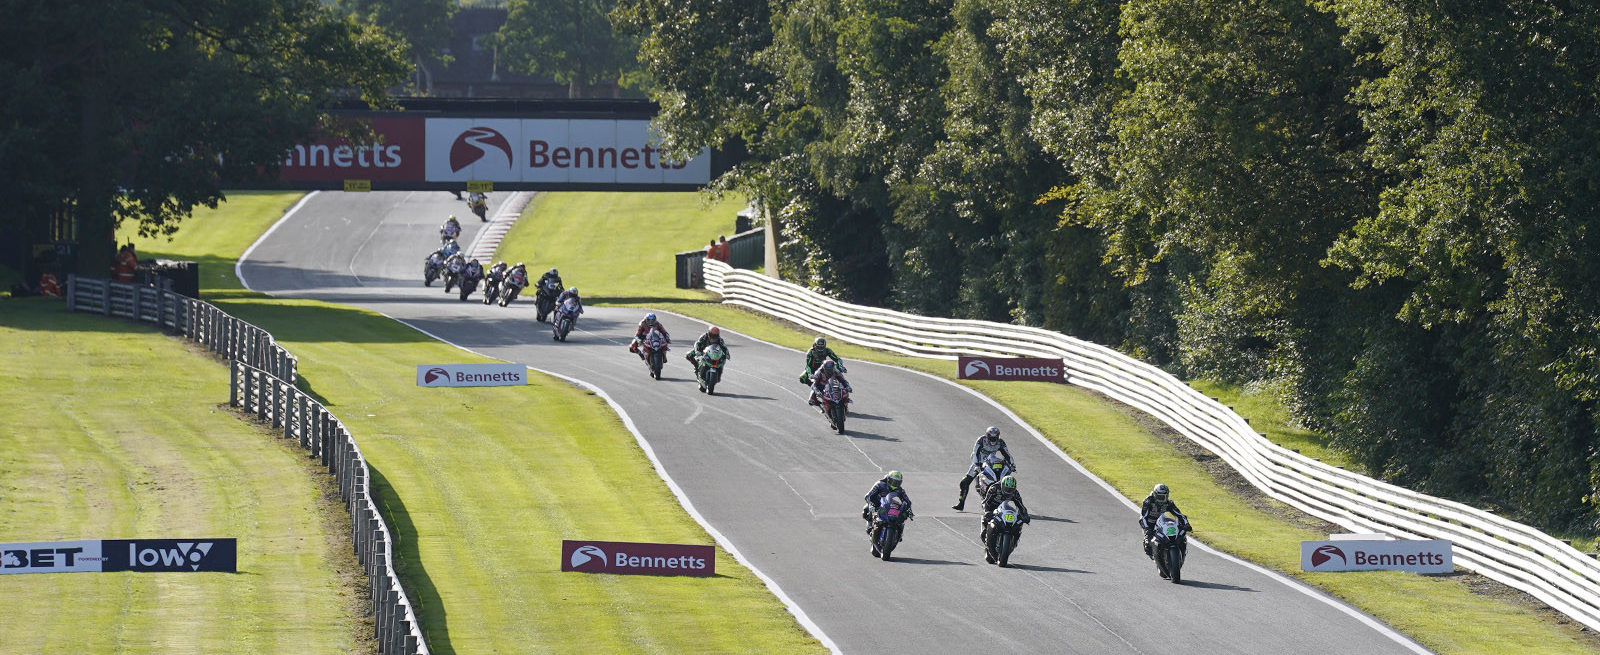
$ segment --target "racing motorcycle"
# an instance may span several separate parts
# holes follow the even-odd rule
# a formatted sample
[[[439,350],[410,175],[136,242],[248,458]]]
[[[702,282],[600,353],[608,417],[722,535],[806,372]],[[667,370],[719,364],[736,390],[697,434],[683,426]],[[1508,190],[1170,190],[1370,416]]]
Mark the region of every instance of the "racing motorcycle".
[[[464,269],[459,282],[459,301],[466,301],[469,295],[475,290],[482,277],[481,269],[475,276],[473,270],[470,266]]]
[[[447,224],[440,229],[441,241],[441,245],[447,244],[459,236],[461,229],[458,225]]]
[[[432,253],[425,259],[424,268],[424,282],[425,286],[430,286],[433,281],[438,278],[444,265],[443,258],[437,253]]]
[[[697,359],[696,372],[701,391],[713,396],[715,387],[720,381],[722,372],[727,360],[727,353],[719,344],[711,343]]]
[[[1188,525],[1169,516],[1163,515],[1157,519],[1154,534],[1146,548],[1148,554],[1156,561],[1160,575],[1175,584],[1181,583],[1181,569],[1186,557],[1187,535],[1191,530]]]
[[[873,555],[884,561],[889,561],[893,550],[900,542],[906,521],[912,519],[911,504],[899,494],[889,494],[882,499],[873,519],[871,535]]]
[[[847,407],[850,402],[850,395],[841,381],[836,378],[828,381],[819,395],[820,399],[820,410],[829,421],[831,426],[839,434],[845,434],[845,420],[847,413]]]
[[[505,274],[503,271],[498,275],[492,274],[486,274],[484,282],[484,289],[483,293],[484,297],[483,303],[487,305],[493,304],[497,300],[500,290],[500,283]]]
[[[989,563],[994,563],[1001,567],[1009,567],[1009,557],[1017,544],[1024,521],[1014,501],[1004,501],[994,510],[986,526],[985,560]]]
[[[450,292],[453,286],[460,282],[462,271],[465,265],[464,259],[459,255],[452,255],[446,262],[443,277],[445,284],[445,288],[446,294]]]
[[[522,289],[527,286],[527,279],[525,271],[514,269],[510,272],[508,272],[502,285],[501,297],[498,304],[502,307],[505,307],[517,297]]]
[[[555,308],[555,302],[563,289],[552,279],[546,279],[539,286],[536,292],[536,320],[541,322],[545,321]]]
[[[487,212],[486,194],[476,193],[469,196],[467,202],[472,212],[478,216],[482,222],[487,222],[486,214]]]
[[[975,478],[977,497],[982,498],[986,496],[988,490],[1006,476],[1013,472],[1012,468],[1005,458],[998,450],[988,454],[979,466],[978,474]]]
[[[569,298],[557,309],[553,324],[553,338],[558,341],[566,341],[568,334],[574,326],[579,314],[579,305],[577,300]]]
[[[666,357],[666,353],[669,348],[669,339],[659,330],[651,330],[642,340],[639,346],[643,353],[645,362],[650,375],[654,379],[659,380]]]

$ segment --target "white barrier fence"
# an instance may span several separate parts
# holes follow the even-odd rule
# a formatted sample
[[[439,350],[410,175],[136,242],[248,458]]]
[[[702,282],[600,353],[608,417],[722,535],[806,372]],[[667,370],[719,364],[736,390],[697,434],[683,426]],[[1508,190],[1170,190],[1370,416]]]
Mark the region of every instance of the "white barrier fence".
[[[722,295],[724,303],[750,308],[850,342],[912,356],[954,360],[960,355],[1016,356],[1062,358],[1071,382],[1143,411],[1219,456],[1266,495],[1353,532],[1386,533],[1402,539],[1446,539],[1453,542],[1456,564],[1529,594],[1593,630],[1600,630],[1600,562],[1536,529],[1463,504],[1422,494],[1340,469],[1280,447],[1254,431],[1242,417],[1165,372],[1109,348],[1042,329],[983,321],[926,317],[840,302],[799,286],[709,260],[704,266],[706,288]]]
[[[66,296],[68,309],[155,323],[205,345],[230,361],[230,405],[251,413],[283,431],[283,438],[294,439],[337,478],[341,496],[351,516],[354,549],[363,566],[374,613],[374,627],[380,654],[427,655],[429,651],[411,602],[393,566],[391,531],[383,519],[369,488],[370,471],[357,445],[342,422],[317,401],[295,387],[297,359],[264,330],[232,316],[209,303],[154,287],[70,276]]]

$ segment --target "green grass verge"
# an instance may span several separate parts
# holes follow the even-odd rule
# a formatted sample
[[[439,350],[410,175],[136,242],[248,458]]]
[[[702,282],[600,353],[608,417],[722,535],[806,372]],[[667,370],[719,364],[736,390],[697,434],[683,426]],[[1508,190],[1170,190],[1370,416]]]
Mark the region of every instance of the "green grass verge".
[[[112,538],[237,537],[239,573],[91,573],[0,576],[0,601],[10,618],[0,633],[0,653],[345,652],[373,650],[361,600],[359,565],[351,554],[336,488],[296,448],[224,408],[230,379],[227,368],[182,341],[120,319],[68,313],[59,299],[6,299],[0,307],[0,430],[0,542]]]
[[[238,290],[238,285],[206,274],[203,295],[234,315],[267,329],[299,358],[304,385],[347,424],[369,460],[384,513],[397,530],[399,567],[434,652],[814,652],[821,648],[752,574],[719,550],[716,578],[590,575],[560,572],[560,540],[566,538],[711,544],[709,536],[685,514],[615,414],[600,398],[551,377],[535,374],[526,388],[425,389],[414,386],[415,365],[428,362],[492,362],[435,341],[403,325],[369,311],[314,301],[274,299]],[[224,212],[192,218],[174,240],[151,244],[147,250],[186,260],[205,252],[227,268],[271,220],[242,220]],[[292,204],[294,197],[279,196],[268,215]],[[205,225],[227,220],[226,230]]]
[[[1313,520],[1284,505],[1252,495],[1253,500],[1233,492],[1199,462],[1155,434],[1137,413],[1075,387],[1042,383],[958,381],[997,400],[1027,421],[1063,450],[1130,499],[1141,499],[1156,481],[1168,483],[1208,544],[1314,585],[1370,613],[1441,654],[1591,653],[1600,642],[1522,596],[1476,593],[1468,576],[1424,576],[1394,572],[1304,574],[1299,569],[1299,541],[1326,538]],[[601,220],[597,233],[626,235],[606,241],[608,247],[572,250],[572,265],[602,277],[584,282],[601,301],[625,305],[646,305],[699,318],[746,335],[793,348],[807,348],[814,335],[756,313],[716,303],[712,294],[675,289],[671,262],[661,254],[692,248],[731,225],[733,209],[696,210],[696,201],[673,194],[560,194],[541,194],[542,202],[531,206],[503,243],[523,245],[588,229]],[[1345,462],[1315,435],[1293,429],[1284,411],[1266,396],[1215,385],[1195,385],[1232,406],[1275,441],[1338,465]],[[832,344],[842,357],[894,364],[956,380],[955,362],[901,356],[836,342]],[[654,233],[656,206],[669,208],[664,223],[671,233]],[[603,275],[610,270],[628,271],[627,284]]]

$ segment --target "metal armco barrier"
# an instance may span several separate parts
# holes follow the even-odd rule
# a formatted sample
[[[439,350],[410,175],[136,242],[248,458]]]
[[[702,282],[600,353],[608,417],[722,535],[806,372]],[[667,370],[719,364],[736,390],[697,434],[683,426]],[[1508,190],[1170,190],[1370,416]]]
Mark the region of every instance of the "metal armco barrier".
[[[1281,447],[1254,431],[1242,417],[1162,370],[1111,349],[1043,329],[981,321],[927,317],[844,303],[796,285],[706,260],[704,274],[706,288],[722,295],[724,303],[747,307],[853,343],[912,356],[955,360],[960,354],[1062,358],[1071,382],[1147,413],[1220,457],[1261,491],[1300,510],[1355,532],[1388,534],[1405,539],[1446,539],[1453,542],[1456,564],[1531,595],[1591,629],[1600,631],[1600,562],[1534,528],[1467,505],[1422,494],[1340,469]]]
[[[366,572],[380,654],[399,655],[427,655],[429,651],[412,604],[394,568],[391,531],[380,514],[370,490],[370,471],[362,454],[344,424],[321,404],[295,387],[297,360],[264,330],[233,317],[208,303],[152,287],[70,276],[67,285],[67,308],[154,323],[176,330],[230,359],[230,406],[252,413],[306,450],[334,475],[351,518],[354,549]]]

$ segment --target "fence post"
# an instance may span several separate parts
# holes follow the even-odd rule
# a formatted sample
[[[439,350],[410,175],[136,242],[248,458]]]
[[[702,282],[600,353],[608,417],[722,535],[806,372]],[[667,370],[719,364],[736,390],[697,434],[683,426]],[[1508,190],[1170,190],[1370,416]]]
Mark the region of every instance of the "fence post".
[[[102,298],[103,302],[102,311],[103,315],[108,316],[112,315],[111,307],[112,285],[108,280],[101,289],[103,289]]]
[[[142,294],[140,288],[134,286],[131,300],[132,314],[131,318],[136,322],[142,321]]]
[[[238,388],[239,378],[237,365],[233,362],[229,362],[230,374],[230,407],[238,407]]]

